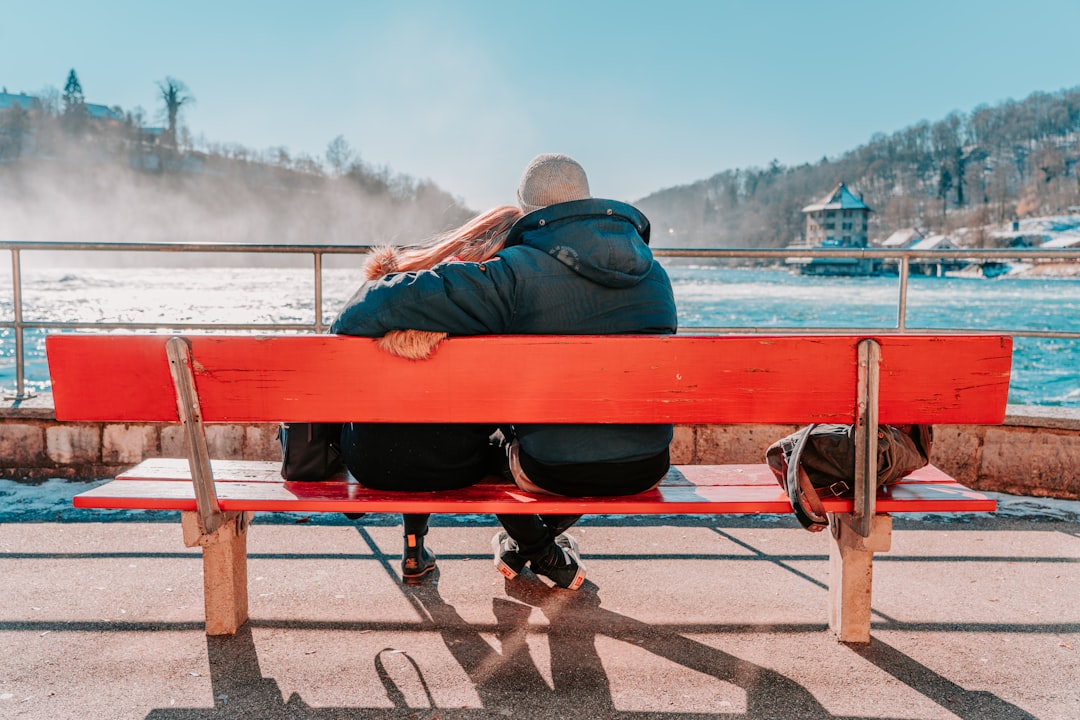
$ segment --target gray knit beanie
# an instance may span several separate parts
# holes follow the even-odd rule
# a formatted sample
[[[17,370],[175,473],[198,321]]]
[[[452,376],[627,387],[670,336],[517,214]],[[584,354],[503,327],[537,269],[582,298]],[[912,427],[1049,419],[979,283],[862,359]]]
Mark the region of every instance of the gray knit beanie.
[[[540,154],[530,162],[523,173],[518,190],[519,205],[524,212],[528,213],[553,204],[590,198],[590,192],[586,175],[581,165],[567,155],[555,153]]]

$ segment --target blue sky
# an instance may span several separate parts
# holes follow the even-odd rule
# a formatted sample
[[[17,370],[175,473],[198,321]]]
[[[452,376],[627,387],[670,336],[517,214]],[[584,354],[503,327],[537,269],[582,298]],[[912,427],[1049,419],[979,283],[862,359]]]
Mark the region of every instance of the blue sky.
[[[366,162],[421,179],[430,179],[477,210],[512,201],[521,169],[535,153],[558,151],[575,156],[587,169],[595,195],[631,201],[662,188],[693,182],[727,169],[767,165],[774,157],[787,166],[834,156],[884,134],[972,107],[1080,85],[1080,53],[1076,49],[1080,2],[1068,0],[828,3],[788,1],[487,1],[305,2],[197,0],[166,4],[131,1],[67,2],[0,0],[0,87],[30,93],[63,86],[69,69],[76,68],[88,102],[143,109],[152,121],[160,111],[156,83],[169,75],[184,82],[197,100],[182,117],[196,138],[260,149],[279,146],[321,158],[329,141],[341,134]]]

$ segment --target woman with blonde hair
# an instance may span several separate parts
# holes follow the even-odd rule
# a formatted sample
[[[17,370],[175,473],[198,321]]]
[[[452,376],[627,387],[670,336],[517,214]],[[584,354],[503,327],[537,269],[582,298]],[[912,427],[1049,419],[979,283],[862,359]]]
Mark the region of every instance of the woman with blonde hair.
[[[474,484],[490,471],[497,471],[500,452],[489,440],[496,430],[494,426],[471,424],[390,424],[348,423],[342,433],[342,449],[348,470],[365,486],[382,490],[425,491],[456,489]],[[500,206],[479,215],[459,227],[418,246],[384,246],[373,250],[363,269],[365,281],[370,282],[398,273],[423,273],[447,262],[481,263],[491,259],[504,245],[509,229],[523,213],[515,206]],[[404,582],[416,582],[435,569],[435,555],[423,545],[428,526],[429,515],[403,515],[404,547],[401,567]],[[381,348],[393,354],[412,359],[428,358],[447,333],[433,330],[404,329],[387,332],[378,342]]]
[[[479,263],[490,259],[503,248],[509,229],[524,213],[516,206],[499,206],[476,216],[461,226],[434,237],[429,242],[414,246],[381,246],[373,249],[363,268],[364,280],[369,281],[378,280],[392,273],[428,270],[444,262],[470,262]],[[378,345],[389,353],[411,359],[427,359],[440,341],[448,336],[445,332],[415,330],[396,330],[389,332],[378,340]]]

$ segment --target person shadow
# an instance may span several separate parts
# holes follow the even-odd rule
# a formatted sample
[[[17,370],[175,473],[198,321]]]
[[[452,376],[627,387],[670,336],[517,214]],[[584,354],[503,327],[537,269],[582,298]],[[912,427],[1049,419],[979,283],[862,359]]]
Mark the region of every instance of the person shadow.
[[[746,717],[796,717],[808,719],[833,717],[808,690],[781,674],[656,625],[649,624],[603,608],[597,586],[587,580],[577,592],[554,589],[524,573],[515,580],[505,580],[505,591],[511,599],[493,598],[492,605],[496,621],[495,635],[502,650],[497,650],[440,595],[437,583],[405,587],[405,592],[439,630],[448,650],[469,676],[484,708],[497,709],[514,717],[527,716],[541,706],[550,710],[552,717],[574,717],[574,710],[581,712],[584,696],[587,692],[590,716],[609,717],[618,715],[607,674],[597,648],[598,635],[627,642],[674,663],[739,687],[746,693]],[[552,685],[548,685],[527,644],[529,621],[535,607],[547,618]]]
[[[597,585],[587,580],[577,592],[554,589],[528,574],[504,582],[508,599],[493,597],[492,606],[496,621],[495,635],[502,650],[497,650],[440,595],[437,583],[405,587],[406,594],[441,633],[446,647],[469,676],[485,708],[525,718],[538,707],[546,707],[550,717],[581,717],[583,696],[588,695],[589,717],[620,716],[596,642],[602,636],[634,645],[658,657],[742,689],[745,694],[745,711],[723,716],[750,718],[799,718],[805,720],[835,717],[802,685],[780,673],[692,639],[665,626],[646,623],[602,607]],[[852,652],[959,717],[968,720],[1034,720],[1035,716],[987,691],[968,691],[874,637],[867,646],[850,646]],[[527,644],[533,608],[540,610],[547,620],[552,686],[548,685]],[[643,711],[632,716],[646,718],[654,715]]]
[[[506,597],[492,597],[493,624],[468,622],[440,593],[438,568],[426,583],[400,586],[404,596],[422,618],[415,631],[439,634],[446,648],[468,678],[479,700],[479,708],[455,708],[446,718],[533,717],[543,709],[543,717],[616,717],[655,718],[672,717],[667,711],[620,711],[597,644],[605,638],[631,645],[682,668],[692,670],[743,690],[745,711],[709,712],[706,717],[766,718],[795,717],[805,720],[834,717],[804,686],[780,673],[683,635],[686,630],[644,622],[603,607],[598,587],[589,580],[576,592],[551,588],[527,572],[503,583]],[[401,649],[383,648],[371,660],[391,708],[357,707],[315,708],[294,691],[284,702],[277,680],[263,676],[251,627],[268,626],[255,620],[245,625],[232,637],[206,637],[214,707],[153,709],[146,717],[151,720],[194,720],[198,718],[276,718],[367,717],[419,717],[424,704],[433,712],[443,714],[419,663]],[[964,720],[1020,720],[1035,717],[989,692],[967,690],[874,637],[870,645],[852,648],[853,653]],[[541,668],[536,661],[545,655],[529,643],[540,633],[547,633],[550,668]],[[342,624],[340,631],[367,630],[363,622]],[[538,610],[548,623],[540,628],[532,619]],[[289,627],[306,627],[304,622],[289,622]],[[692,711],[679,717],[703,716]]]
[[[497,649],[485,639],[492,626],[470,624],[438,591],[438,571],[428,584],[402,586],[403,593],[425,617],[418,630],[439,632],[448,651],[466,674],[480,699],[480,708],[455,710],[452,717],[533,717],[541,707],[545,717],[616,717],[628,714],[618,710],[596,642],[601,636],[632,644],[670,662],[742,688],[745,694],[745,711],[719,713],[726,717],[759,718],[795,717],[807,720],[833,717],[807,689],[782,674],[694,640],[663,626],[646,623],[603,608],[596,585],[587,581],[577,593],[554,589],[527,575],[504,584],[508,598],[492,598]],[[409,654],[385,647],[372,660],[391,708],[314,708],[295,692],[283,701],[278,681],[263,676],[250,625],[244,625],[234,636],[206,637],[214,707],[154,709],[146,716],[148,720],[198,720],[204,718],[311,718],[368,717],[370,712],[382,712],[381,717],[417,717],[416,694],[407,692],[418,683],[431,711],[439,707],[420,666]],[[853,648],[853,652],[964,720],[1034,720],[1034,716],[986,691],[968,691],[875,638],[869,645]],[[527,641],[538,630],[529,623],[535,608],[547,619],[551,685],[546,680]],[[404,677],[400,660],[391,669],[385,659],[388,651],[405,659],[410,677]],[[667,712],[629,712],[634,718],[671,717]]]

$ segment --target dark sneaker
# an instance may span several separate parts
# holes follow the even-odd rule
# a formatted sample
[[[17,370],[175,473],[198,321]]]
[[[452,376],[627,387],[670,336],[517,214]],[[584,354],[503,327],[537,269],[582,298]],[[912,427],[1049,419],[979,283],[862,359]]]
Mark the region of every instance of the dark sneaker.
[[[578,544],[575,538],[565,533],[561,533],[555,538],[554,542],[565,549],[572,551],[573,555],[578,558],[579,564],[580,562]]]
[[[509,579],[514,579],[526,565],[527,560],[519,554],[517,542],[510,537],[506,531],[499,531],[492,539],[491,543],[494,555],[494,564],[497,570]]]
[[[436,568],[436,555],[424,546],[423,539],[412,535],[413,543],[409,541],[410,536],[406,536],[404,549],[401,564],[403,580],[408,583],[418,581]]]
[[[543,558],[530,561],[530,567],[534,573],[549,578],[559,587],[576,591],[582,584],[586,576],[585,568],[578,554],[576,541],[570,536],[564,534],[556,538],[555,545]]]

